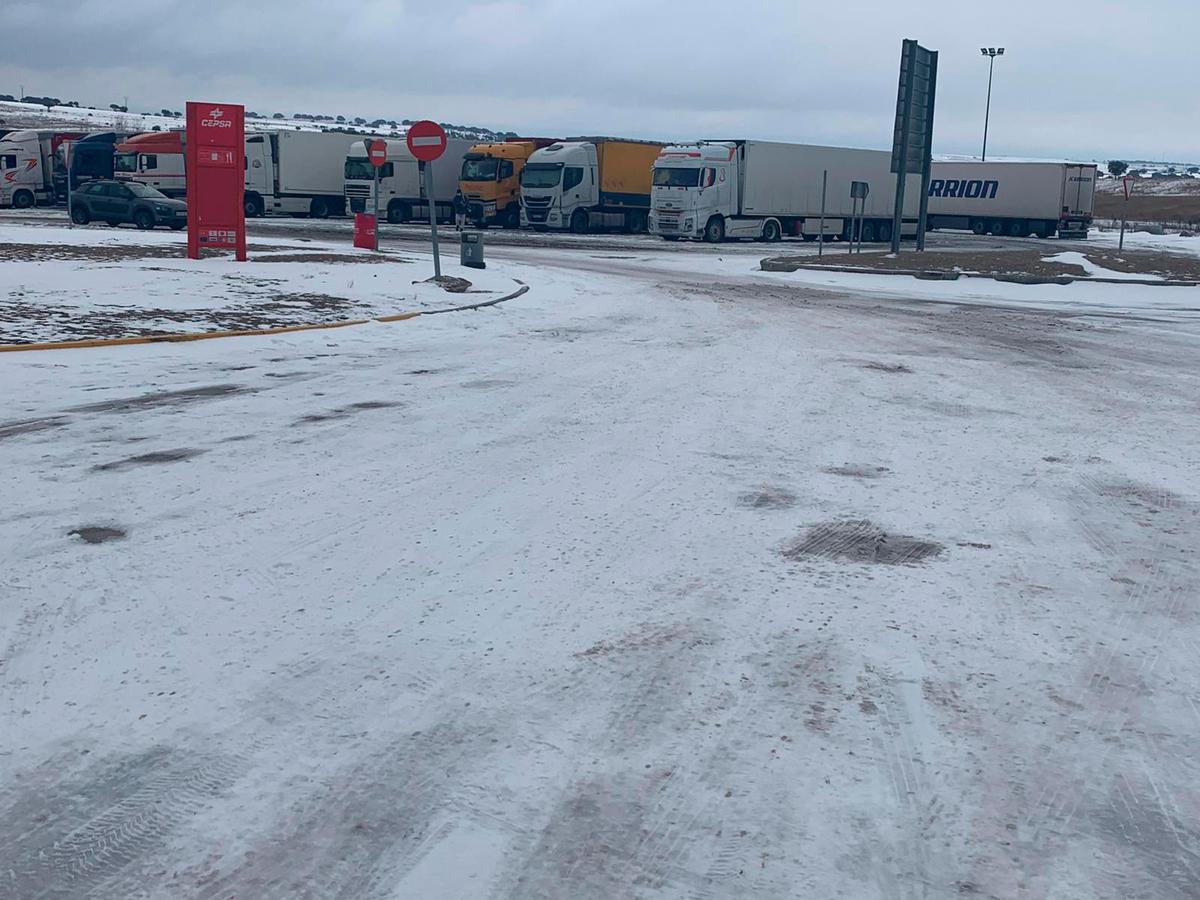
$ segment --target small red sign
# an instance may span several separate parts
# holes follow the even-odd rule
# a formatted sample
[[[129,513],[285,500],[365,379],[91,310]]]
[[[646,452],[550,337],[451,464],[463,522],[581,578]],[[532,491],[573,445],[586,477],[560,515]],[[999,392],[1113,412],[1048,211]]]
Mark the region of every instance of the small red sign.
[[[377,168],[381,168],[387,162],[387,148],[386,141],[382,139],[367,139],[364,143],[370,163]]]
[[[428,120],[423,120],[415,123],[409,127],[407,134],[407,147],[416,159],[423,162],[431,162],[442,156],[447,146],[447,137],[443,128],[436,123]]]
[[[246,261],[246,243],[244,201],[244,107],[240,105],[188,102],[187,107],[186,158],[188,216],[188,257],[198,259],[202,248],[233,248],[239,261]]]
[[[375,215],[367,213],[356,213],[355,218],[353,246],[357,248],[372,250],[376,249],[376,229],[377,225]]]

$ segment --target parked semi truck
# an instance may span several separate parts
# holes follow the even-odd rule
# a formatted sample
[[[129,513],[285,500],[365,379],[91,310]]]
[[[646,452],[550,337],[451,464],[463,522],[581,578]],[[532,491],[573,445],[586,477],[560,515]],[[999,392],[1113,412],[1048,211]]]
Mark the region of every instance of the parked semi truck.
[[[54,202],[56,177],[65,182],[62,157],[58,152],[62,144],[84,138],[84,133],[47,130],[23,130],[11,132],[0,139],[0,206],[12,206],[21,209]]]
[[[184,149],[184,132],[180,131],[152,132],[135,135],[116,145],[114,149],[113,174],[117,180],[141,182],[171,197],[186,197],[187,191]]]
[[[570,230],[580,234],[603,229],[622,229],[629,232],[645,232],[650,208],[652,167],[664,145],[660,143],[595,137],[578,137],[552,144],[533,152],[521,175],[522,222],[538,229]]]
[[[279,131],[248,133],[245,138],[246,168],[244,201],[246,216],[251,217],[273,214],[307,215],[316,218],[344,214],[343,170],[346,156],[356,139],[353,135],[331,132]]]
[[[469,219],[479,227],[495,224],[508,228],[520,226],[521,193],[520,176],[531,155],[538,150],[555,143],[557,139],[539,138],[516,138],[497,143],[485,143],[473,145],[463,159],[459,187],[469,201]]]
[[[131,136],[128,132],[95,132],[62,144],[59,149],[60,162],[55,181],[55,194],[59,201],[66,201],[68,177],[72,192],[88,181],[98,179],[109,179],[114,177],[114,149],[117,144]]]
[[[387,160],[380,170],[380,212],[392,224],[413,220],[427,221],[429,216],[425,183],[432,170],[432,191],[439,221],[453,220],[452,200],[458,188],[464,159],[472,146],[472,141],[449,138],[444,155],[421,171],[418,162],[409,151],[405,140],[386,139]],[[376,171],[367,156],[363,139],[353,143],[344,159],[344,190],[351,212],[372,212],[374,208],[374,184]]]
[[[1063,238],[1085,238],[1093,217],[1093,205],[1097,171],[1096,165],[1046,162],[934,162],[929,190],[929,228],[970,230],[977,234],[1050,237],[1056,233]]]
[[[868,184],[868,196],[862,206],[862,241],[891,241],[896,181],[890,170],[891,154],[880,151],[744,140],[718,140],[666,147],[655,162],[650,231],[669,240],[698,237],[713,243],[730,238],[750,238],[774,243],[789,235],[815,240],[821,233],[822,187],[826,172],[824,238],[856,236],[852,222],[851,182],[858,181]],[[902,235],[916,234],[920,202],[921,176],[908,175]]]

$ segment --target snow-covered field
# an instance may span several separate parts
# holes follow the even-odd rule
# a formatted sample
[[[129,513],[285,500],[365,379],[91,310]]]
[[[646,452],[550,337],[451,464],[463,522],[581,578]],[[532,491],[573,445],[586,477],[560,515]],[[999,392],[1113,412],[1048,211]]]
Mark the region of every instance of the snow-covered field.
[[[495,275],[529,282],[526,296],[498,308],[347,329],[176,345],[1,354],[0,492],[0,897],[309,898],[925,897],[1190,898],[1200,880],[1198,528],[1200,524],[1199,329],[1193,319],[1142,314],[1083,317],[1094,294],[1063,303],[1061,288],[1025,288],[1021,306],[918,296],[930,283],[856,275],[828,284],[754,272],[751,255],[592,253],[509,248]],[[1128,308],[1175,289],[1126,293]]]

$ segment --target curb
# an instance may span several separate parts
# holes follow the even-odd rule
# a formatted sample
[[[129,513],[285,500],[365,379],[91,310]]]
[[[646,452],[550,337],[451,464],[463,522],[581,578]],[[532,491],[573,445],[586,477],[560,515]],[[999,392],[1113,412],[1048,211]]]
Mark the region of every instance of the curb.
[[[0,345],[0,353],[46,350],[84,349],[159,343],[181,343],[233,337],[267,336],[306,331],[337,329],[368,324],[373,322],[388,323],[403,321],[426,315],[472,310],[496,305],[520,297],[530,290],[529,286],[522,283],[519,289],[508,295],[476,304],[445,309],[407,312],[378,317],[335,322],[287,326],[263,329],[234,330],[111,338],[84,339],[71,341]]]
[[[820,272],[832,272],[875,275],[910,276],[920,280],[936,280],[953,281],[962,278],[988,279],[1004,283],[1014,283],[1028,285],[1066,285],[1076,283],[1179,287],[1194,287],[1200,285],[1198,281],[1178,280],[1121,279],[1101,277],[1054,276],[1049,277],[1009,274],[990,275],[981,273],[902,270],[894,269],[879,269],[851,266],[825,265],[807,265],[786,257],[760,259],[760,269],[767,272],[792,273],[801,270]]]

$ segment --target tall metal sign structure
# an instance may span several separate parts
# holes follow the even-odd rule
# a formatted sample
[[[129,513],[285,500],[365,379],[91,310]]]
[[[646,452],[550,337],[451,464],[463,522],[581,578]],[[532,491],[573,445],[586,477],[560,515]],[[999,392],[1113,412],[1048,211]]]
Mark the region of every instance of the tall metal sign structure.
[[[237,261],[247,259],[244,204],[244,106],[233,104],[187,102],[186,160],[188,217],[188,257],[199,260],[201,250],[207,248],[226,248],[235,250]]]
[[[924,251],[931,167],[938,53],[922,47],[914,40],[903,40],[891,167],[897,178],[892,235],[891,253],[899,253],[907,174],[922,174],[922,188],[917,237],[917,250]]]

